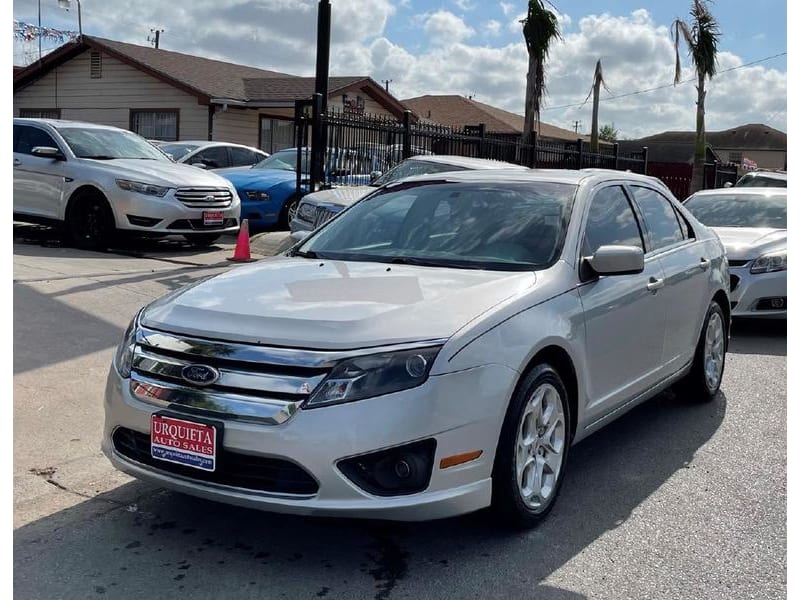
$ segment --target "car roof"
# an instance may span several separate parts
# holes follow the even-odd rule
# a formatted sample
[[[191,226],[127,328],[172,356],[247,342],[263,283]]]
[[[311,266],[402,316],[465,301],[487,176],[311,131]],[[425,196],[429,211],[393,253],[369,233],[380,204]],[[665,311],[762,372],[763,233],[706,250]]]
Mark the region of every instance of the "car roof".
[[[452,155],[414,155],[405,160],[423,161],[427,162],[444,164],[457,167],[464,167],[468,169],[495,169],[500,170],[504,169],[523,170],[527,170],[527,167],[497,160],[467,157]]]
[[[93,123],[70,120],[55,119],[33,118],[14,118],[14,124],[45,124],[58,129],[72,127],[78,127],[90,129],[100,129],[120,131],[128,131],[117,127]]]
[[[779,172],[762,170],[755,171],[751,171],[744,174],[741,178],[748,177],[752,177],[761,176],[774,179],[781,180],[787,180],[787,173],[783,172]]]
[[[707,196],[711,195],[718,196],[740,196],[748,194],[764,196],[787,195],[787,188],[777,187],[761,187],[751,186],[737,187],[733,187],[701,190],[696,192],[689,198],[700,196]]]
[[[240,147],[252,150],[256,150],[260,152],[265,152],[257,148],[236,143],[219,141],[197,140],[178,140],[174,141],[162,142],[163,145],[172,144],[188,144],[195,145],[199,147],[224,146]]]
[[[444,176],[447,180],[468,182],[473,181],[496,182],[531,181],[573,184],[577,185],[585,183],[600,183],[606,181],[620,181],[634,183],[646,183],[658,187],[663,190],[667,189],[661,181],[653,177],[630,172],[606,169],[586,169],[580,170],[558,169],[532,169],[506,168],[489,170],[485,169],[468,170],[420,175],[404,178],[402,182],[434,181],[441,180]]]

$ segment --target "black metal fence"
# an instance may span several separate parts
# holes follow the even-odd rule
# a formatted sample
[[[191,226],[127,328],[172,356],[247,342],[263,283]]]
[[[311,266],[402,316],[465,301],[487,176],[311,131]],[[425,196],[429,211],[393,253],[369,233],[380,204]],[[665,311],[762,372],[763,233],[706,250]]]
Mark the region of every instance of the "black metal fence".
[[[534,133],[530,143],[524,143],[520,135],[499,134],[487,131],[485,125],[457,127],[414,121],[409,110],[405,112],[402,120],[382,116],[355,114],[337,111],[316,115],[312,103],[297,104],[295,115],[298,158],[302,158],[301,142],[308,139],[308,131],[320,127],[320,138],[327,141],[322,165],[311,165],[309,171],[311,179],[307,186],[298,172],[298,190],[318,189],[338,185],[363,185],[378,173],[384,172],[410,156],[431,154],[440,155],[453,155],[503,161],[535,168],[568,169],[597,168],[624,170],[640,173],[647,173],[647,148],[625,155],[621,154],[617,144],[604,145],[598,153],[589,152],[584,140],[560,141],[542,139]],[[305,109],[309,104],[312,110]]]

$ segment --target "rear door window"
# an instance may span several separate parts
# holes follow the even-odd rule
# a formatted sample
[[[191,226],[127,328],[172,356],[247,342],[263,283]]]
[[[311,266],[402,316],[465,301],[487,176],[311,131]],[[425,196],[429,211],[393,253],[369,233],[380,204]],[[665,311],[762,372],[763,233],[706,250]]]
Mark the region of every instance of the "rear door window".
[[[221,146],[214,146],[200,151],[189,159],[190,164],[201,162],[211,169],[224,168],[230,166],[227,147]]]

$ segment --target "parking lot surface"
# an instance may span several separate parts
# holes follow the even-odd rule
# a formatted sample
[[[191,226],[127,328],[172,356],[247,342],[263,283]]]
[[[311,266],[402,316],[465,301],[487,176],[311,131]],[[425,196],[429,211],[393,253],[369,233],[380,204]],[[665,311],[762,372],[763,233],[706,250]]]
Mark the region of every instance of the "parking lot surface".
[[[114,471],[99,450],[103,414],[102,391],[115,347],[133,313],[149,300],[194,280],[238,266],[229,262],[234,238],[200,251],[170,240],[126,245],[103,254],[63,248],[48,229],[15,225],[14,268],[14,591],[17,598],[162,598],[178,595],[194,598],[556,598],[777,598],[786,596],[786,335],[785,324],[735,323],[721,395],[712,404],[698,405],[667,391],[574,447],[559,502],[545,523],[527,533],[500,529],[482,513],[433,523],[398,523],[289,517],[222,505],[154,488]]]

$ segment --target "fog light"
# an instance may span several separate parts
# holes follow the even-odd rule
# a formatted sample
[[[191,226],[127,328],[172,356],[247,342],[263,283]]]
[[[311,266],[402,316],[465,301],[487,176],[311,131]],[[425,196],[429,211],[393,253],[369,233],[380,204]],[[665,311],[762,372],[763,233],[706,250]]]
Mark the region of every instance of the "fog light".
[[[432,472],[436,443],[433,438],[343,460],[337,464],[340,471],[352,482],[360,488],[369,493],[380,496],[395,496],[416,493],[424,490],[428,486]]]
[[[783,308],[784,304],[784,300],[781,298],[773,298],[771,301],[771,306],[774,308],[778,309]]]

